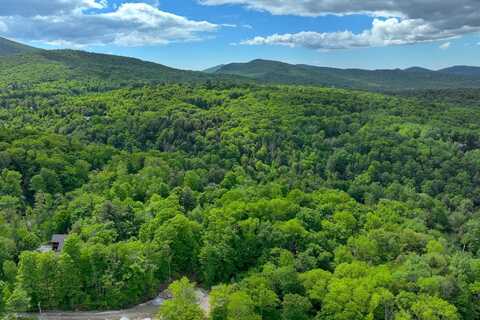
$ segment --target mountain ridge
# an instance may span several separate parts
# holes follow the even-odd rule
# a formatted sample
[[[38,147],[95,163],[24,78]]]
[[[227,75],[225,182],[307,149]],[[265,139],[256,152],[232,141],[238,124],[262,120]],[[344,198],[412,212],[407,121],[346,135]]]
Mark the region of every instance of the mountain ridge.
[[[208,74],[198,71],[183,70],[177,69],[160,64],[135,58],[76,50],[67,49],[55,50],[46,50],[33,48],[35,50],[26,50],[13,54],[0,56],[0,85],[11,87],[40,85],[44,86],[50,83],[55,83],[59,86],[65,86],[65,82],[81,82],[77,84],[70,84],[69,87],[77,85],[85,87],[92,86],[107,89],[117,88],[126,85],[136,85],[160,83],[182,83],[216,81],[234,81],[239,82],[252,80],[220,74]],[[0,52],[4,49],[0,42]],[[9,42],[5,48],[11,47]]]
[[[432,70],[420,67],[414,67],[403,69],[383,69],[369,70],[352,68],[346,69],[315,66],[303,64],[293,64],[277,61],[261,59],[257,59],[244,63],[232,63],[210,68],[216,74],[228,74],[247,77],[263,82],[269,83],[303,85],[318,85],[359,89],[376,90],[398,90],[431,89],[474,88],[480,88],[480,67],[456,66],[439,70]]]
[[[461,65],[457,65],[455,66],[454,66],[438,70],[438,72],[454,74],[458,75],[473,76],[480,76],[480,67],[472,66]]]
[[[37,48],[26,45],[6,38],[0,37],[0,57],[10,56],[25,53],[38,52],[42,50],[42,49]]]
[[[431,69],[424,67],[414,65],[410,67],[403,68],[380,68],[374,69],[352,68],[344,68],[323,66],[311,65],[303,63],[298,64],[285,62],[278,60],[264,59],[260,58],[256,58],[246,62],[237,62],[225,63],[213,66],[202,70],[202,72],[208,72],[213,70],[217,70],[232,65],[242,65],[256,63],[274,63],[293,66],[304,67],[324,68],[340,70],[350,70],[375,71],[403,71],[410,72],[417,71],[440,72],[447,72],[445,73],[462,71],[462,69],[469,69],[475,71],[480,70],[480,66],[458,65],[451,65],[453,66],[437,69]]]
[[[436,71],[418,67],[403,69],[380,69],[376,70],[344,69],[314,66],[303,64],[291,64],[274,60],[256,59],[246,63],[232,63],[218,66],[202,71],[194,71],[177,69],[160,64],[135,58],[67,49],[61,50],[43,50],[24,45],[4,38],[0,38],[0,83],[7,86],[13,83],[34,84],[68,81],[81,81],[83,86],[86,82],[107,88],[114,88],[128,84],[171,83],[203,82],[212,81],[255,82],[266,84],[307,85],[377,91],[395,91],[437,89],[480,88],[480,67],[466,66],[454,66]]]

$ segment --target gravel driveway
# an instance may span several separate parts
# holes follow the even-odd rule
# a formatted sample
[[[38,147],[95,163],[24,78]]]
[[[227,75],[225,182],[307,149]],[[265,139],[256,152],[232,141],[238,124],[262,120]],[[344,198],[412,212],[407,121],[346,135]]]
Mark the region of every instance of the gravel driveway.
[[[19,316],[30,319],[47,320],[153,320],[155,315],[165,300],[169,299],[167,292],[163,292],[156,298],[148,302],[129,309],[112,311],[92,312],[52,312],[23,314]],[[197,289],[198,303],[203,310],[208,314],[209,310],[209,297],[207,292],[201,289]]]

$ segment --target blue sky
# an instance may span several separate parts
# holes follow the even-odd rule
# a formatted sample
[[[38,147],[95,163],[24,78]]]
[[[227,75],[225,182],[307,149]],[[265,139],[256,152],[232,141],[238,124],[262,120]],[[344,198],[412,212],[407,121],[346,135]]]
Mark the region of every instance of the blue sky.
[[[480,5],[474,0],[458,0],[453,3],[449,0],[394,0],[389,2],[376,0],[353,1],[345,0],[157,0],[70,0],[66,2],[59,0],[3,0],[0,4],[0,35],[45,48],[71,48],[136,57],[184,69],[200,69],[231,62],[243,62],[258,58],[325,66],[374,69],[381,68],[403,68],[416,65],[436,69],[453,65],[479,65],[480,47]]]

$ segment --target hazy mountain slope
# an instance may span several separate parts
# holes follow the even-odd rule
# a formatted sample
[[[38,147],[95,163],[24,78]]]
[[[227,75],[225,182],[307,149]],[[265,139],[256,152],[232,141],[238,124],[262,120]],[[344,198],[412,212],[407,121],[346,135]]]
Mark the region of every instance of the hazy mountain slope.
[[[23,53],[36,52],[41,50],[39,49],[22,44],[0,37],[0,57],[14,55]]]
[[[106,90],[127,85],[139,85],[155,83],[185,83],[215,81],[251,82],[252,80],[235,76],[220,74],[208,74],[199,72],[175,69],[163,65],[134,58],[72,50],[43,50],[30,47],[8,40],[0,38],[0,53],[0,86],[6,87],[10,89],[23,88],[37,88],[59,90],[67,89],[71,91],[87,91]]]
[[[383,91],[395,91],[437,89],[480,88],[480,68],[475,67],[459,66],[436,71],[415,67],[403,70],[378,70],[342,69],[301,65],[293,65],[276,61],[256,60],[246,63],[235,63],[213,67],[202,72],[179,70],[162,65],[133,58],[71,50],[41,50],[0,38],[0,85],[12,87],[41,86],[68,87],[75,90],[85,88],[96,90],[115,88],[127,85],[139,85],[151,83],[178,83],[216,81],[250,82],[255,81],[272,84],[313,85]]]
[[[432,70],[426,68],[420,67],[409,67],[411,68],[407,68],[402,71],[411,72],[432,72]]]
[[[116,88],[124,85],[154,83],[179,83],[213,81],[234,81],[238,82],[243,80],[230,75],[216,74],[207,74],[202,72],[188,71],[171,68],[166,66],[133,58],[71,50],[41,50],[35,52],[12,56],[0,57],[0,85],[9,86],[24,86],[39,85],[45,87],[54,83],[56,87],[65,86],[67,82],[81,82],[80,87],[90,86],[101,88]]]
[[[67,68],[69,77],[74,78],[92,78],[107,79],[117,81],[131,80],[164,81],[173,82],[177,81],[182,82],[192,80],[200,80],[209,78],[210,77],[200,72],[186,71],[172,68],[162,65],[133,58],[71,50],[58,50],[54,51],[44,51],[38,55],[52,63],[59,63]]]
[[[397,69],[393,70],[378,70],[342,69],[301,65],[293,65],[276,61],[260,60],[254,60],[247,63],[233,63],[219,67],[215,74],[229,74],[247,77],[269,83],[317,85],[375,90],[402,90],[440,88],[461,88],[480,87],[480,77],[472,74],[456,74],[445,72],[439,72],[421,68],[412,68],[404,70]]]
[[[451,67],[439,70],[439,72],[451,74],[467,76],[471,76],[480,77],[480,67],[464,66],[455,66]]]
[[[221,68],[225,66],[226,65],[222,64],[217,66],[216,66],[203,70],[204,73],[214,73],[221,69]]]

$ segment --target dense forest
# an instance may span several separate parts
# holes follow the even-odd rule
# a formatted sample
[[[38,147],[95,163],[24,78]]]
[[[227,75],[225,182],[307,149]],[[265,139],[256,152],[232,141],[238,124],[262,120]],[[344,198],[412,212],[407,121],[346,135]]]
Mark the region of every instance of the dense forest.
[[[113,90],[91,82],[82,82],[82,90],[76,90],[79,79],[65,79],[58,82],[7,86],[0,92],[0,312],[10,314],[14,312],[48,310],[101,310],[127,307],[150,299],[169,283],[173,298],[160,309],[161,320],[202,319],[208,317],[195,305],[194,283],[210,291],[209,320],[364,320],[435,320],[478,319],[480,315],[480,112],[477,102],[454,97],[445,104],[430,91],[405,97],[336,89],[300,86],[271,86],[213,81],[178,84],[137,85]],[[61,253],[36,251],[55,234],[69,234]]]

